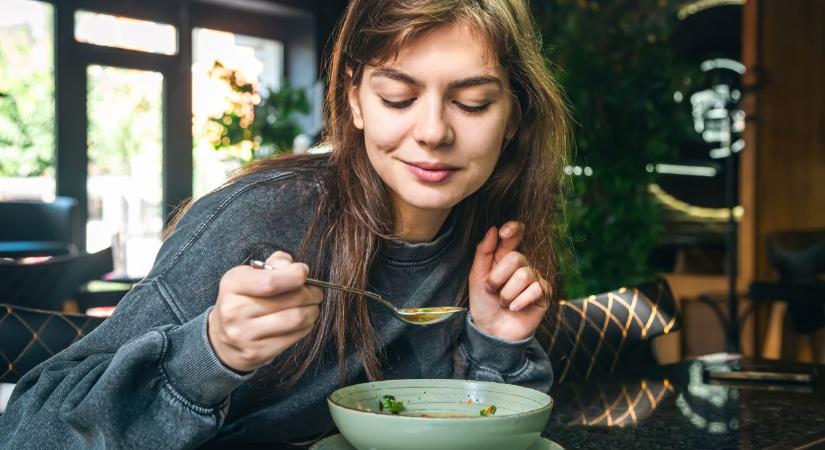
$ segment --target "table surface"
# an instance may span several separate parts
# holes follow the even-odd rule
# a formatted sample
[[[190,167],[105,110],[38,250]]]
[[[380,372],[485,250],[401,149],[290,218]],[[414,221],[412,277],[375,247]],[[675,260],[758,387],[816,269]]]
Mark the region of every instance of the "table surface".
[[[637,375],[570,383],[556,386],[551,393],[556,405],[543,435],[569,449],[640,448],[753,449],[774,447],[795,448],[786,444],[820,434],[825,428],[825,384],[823,367],[813,368],[818,372],[815,385],[747,382],[732,385],[707,380],[704,375],[706,366],[716,370],[728,370],[754,361],[745,360],[712,363],[691,361],[641,370]],[[780,361],[759,361],[767,367],[775,369],[790,366]]]
[[[709,381],[704,376],[706,367],[716,371],[730,370],[742,365],[756,363],[750,360],[711,363],[698,360],[641,369],[637,374],[567,383],[557,386],[550,392],[556,404],[542,435],[567,449],[759,449],[782,450],[824,448],[825,444],[825,367],[806,366],[806,370],[816,370],[816,384],[772,384],[749,382],[732,385]],[[259,446],[233,447],[233,450],[264,448],[268,450],[306,448],[300,447],[268,444]],[[789,368],[791,364],[779,361],[758,361],[761,366],[771,369]]]

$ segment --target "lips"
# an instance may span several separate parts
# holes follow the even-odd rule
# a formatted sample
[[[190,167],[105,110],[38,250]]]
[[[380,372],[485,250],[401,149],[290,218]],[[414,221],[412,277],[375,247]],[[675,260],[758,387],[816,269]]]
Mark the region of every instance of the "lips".
[[[404,162],[409,169],[419,180],[429,182],[442,182],[459,169],[457,167],[441,163],[431,162]]]

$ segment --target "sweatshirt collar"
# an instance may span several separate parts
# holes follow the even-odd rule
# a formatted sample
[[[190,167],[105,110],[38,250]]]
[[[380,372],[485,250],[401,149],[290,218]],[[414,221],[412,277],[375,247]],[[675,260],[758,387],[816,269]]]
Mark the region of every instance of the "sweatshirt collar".
[[[421,243],[411,243],[395,239],[391,239],[384,241],[384,246],[381,253],[381,258],[388,262],[397,265],[422,265],[427,264],[437,259],[447,248],[452,241],[455,234],[454,230],[455,226],[455,218],[456,214],[451,213],[441,228],[436,236],[432,241]]]

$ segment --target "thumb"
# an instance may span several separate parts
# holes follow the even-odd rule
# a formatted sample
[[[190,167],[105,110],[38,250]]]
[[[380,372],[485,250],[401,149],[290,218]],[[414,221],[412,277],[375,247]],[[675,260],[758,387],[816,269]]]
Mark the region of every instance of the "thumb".
[[[495,251],[498,245],[498,229],[493,225],[485,234],[483,238],[477,247],[470,273],[475,278],[479,278],[487,274],[492,268],[494,261]]]

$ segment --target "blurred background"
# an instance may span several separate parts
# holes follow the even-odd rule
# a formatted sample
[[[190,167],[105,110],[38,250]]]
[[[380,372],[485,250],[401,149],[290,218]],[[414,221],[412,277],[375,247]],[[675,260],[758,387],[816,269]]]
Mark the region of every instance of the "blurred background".
[[[825,86],[825,2],[817,0],[639,0],[635,1],[532,0],[547,59],[567,94],[575,120],[575,151],[566,168],[567,212],[558,220],[570,231],[562,272],[565,298],[581,297],[666,277],[681,313],[681,330],[657,340],[658,359],[665,362],[721,351],[740,351],[748,355],[825,363]],[[94,253],[111,248],[112,262],[107,280],[136,280],[147,274],[160,244],[163,227],[182,200],[200,197],[221,184],[228,174],[250,161],[286,151],[326,151],[315,146],[322,124],[325,49],[347,2],[343,0],[0,0],[0,203],[51,203],[60,198],[73,199],[67,240],[74,253]],[[14,212],[3,212],[0,222],[11,223]],[[0,241],[33,241],[1,236]]]

